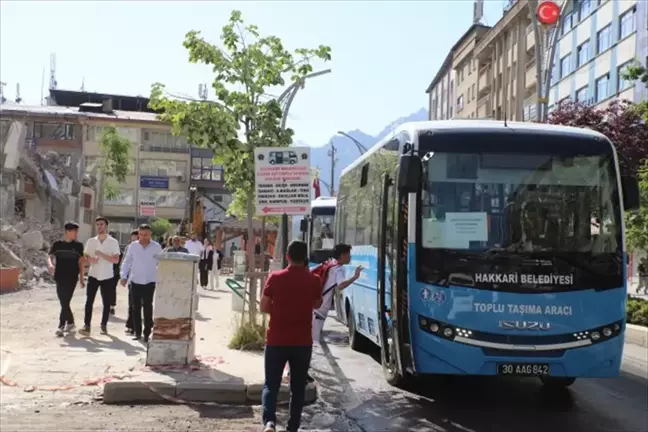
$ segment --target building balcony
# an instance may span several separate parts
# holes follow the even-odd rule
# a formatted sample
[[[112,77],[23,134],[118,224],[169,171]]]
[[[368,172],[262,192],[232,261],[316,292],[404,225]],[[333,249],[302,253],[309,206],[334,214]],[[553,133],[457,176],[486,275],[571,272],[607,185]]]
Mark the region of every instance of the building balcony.
[[[492,81],[492,70],[489,66],[483,73],[480,73],[478,81],[478,95],[481,96],[489,93],[491,89]]]
[[[525,88],[536,87],[536,64],[535,60],[531,60],[526,63],[525,82]]]

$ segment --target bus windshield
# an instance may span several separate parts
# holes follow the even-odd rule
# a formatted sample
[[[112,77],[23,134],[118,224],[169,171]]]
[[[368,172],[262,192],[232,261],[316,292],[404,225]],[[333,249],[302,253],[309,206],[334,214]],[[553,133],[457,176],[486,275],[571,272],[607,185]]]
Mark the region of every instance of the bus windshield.
[[[319,209],[319,212],[313,212],[312,218],[311,251],[326,250],[332,250],[334,246],[333,230],[334,228],[334,208],[331,212],[323,211],[326,209]]]
[[[506,291],[547,292],[583,289],[606,289],[622,287],[622,264],[621,219],[614,157],[612,153],[601,155],[567,155],[496,153],[435,153],[424,159],[425,178],[422,190],[419,235],[418,277],[423,281],[445,285],[455,285]]]

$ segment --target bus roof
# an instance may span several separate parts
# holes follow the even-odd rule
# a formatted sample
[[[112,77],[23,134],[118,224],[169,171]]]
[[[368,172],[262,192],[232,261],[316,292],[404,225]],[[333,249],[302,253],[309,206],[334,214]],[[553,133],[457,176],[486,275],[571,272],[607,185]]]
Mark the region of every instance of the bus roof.
[[[327,197],[321,196],[312,201],[311,206],[313,208],[333,207],[334,209],[336,206],[337,198],[335,197]]]
[[[412,136],[416,136],[423,132],[493,132],[506,130],[512,132],[548,134],[561,136],[586,137],[597,139],[609,140],[602,134],[593,130],[566,126],[527,122],[508,122],[483,119],[458,119],[454,120],[410,122],[402,124],[395,128],[384,138],[343,170],[341,176],[358,166],[375,152],[386,145],[392,138],[401,132],[405,132]]]

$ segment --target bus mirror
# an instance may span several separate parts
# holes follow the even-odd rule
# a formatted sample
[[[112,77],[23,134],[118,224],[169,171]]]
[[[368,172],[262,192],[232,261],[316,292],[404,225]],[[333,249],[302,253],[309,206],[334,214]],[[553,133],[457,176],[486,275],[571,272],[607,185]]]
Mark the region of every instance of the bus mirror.
[[[640,194],[638,181],[635,177],[623,176],[621,179],[622,185],[622,189],[624,206],[625,210],[635,210],[639,208],[640,204]]]
[[[421,161],[420,157],[410,154],[400,155],[400,160],[398,176],[398,190],[402,193],[417,193],[420,185],[422,170]]]
[[[305,218],[300,221],[300,232],[304,233],[307,232],[308,226],[308,222],[306,218]]]

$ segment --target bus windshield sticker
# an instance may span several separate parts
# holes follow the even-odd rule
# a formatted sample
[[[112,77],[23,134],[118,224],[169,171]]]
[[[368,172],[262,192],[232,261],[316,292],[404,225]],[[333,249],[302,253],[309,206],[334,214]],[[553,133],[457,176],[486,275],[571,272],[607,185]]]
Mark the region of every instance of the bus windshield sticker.
[[[425,287],[420,290],[420,295],[423,301],[427,301],[426,302],[431,298],[432,294],[430,289],[426,287]]]

